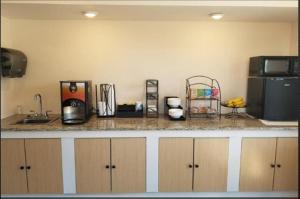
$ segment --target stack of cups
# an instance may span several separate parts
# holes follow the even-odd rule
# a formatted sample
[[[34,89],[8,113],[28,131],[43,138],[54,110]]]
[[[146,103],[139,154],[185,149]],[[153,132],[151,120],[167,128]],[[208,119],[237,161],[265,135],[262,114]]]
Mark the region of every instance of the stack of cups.
[[[98,111],[99,116],[103,116],[107,115],[106,108],[106,102],[102,101],[98,101],[98,103],[97,101],[98,105],[99,113]]]

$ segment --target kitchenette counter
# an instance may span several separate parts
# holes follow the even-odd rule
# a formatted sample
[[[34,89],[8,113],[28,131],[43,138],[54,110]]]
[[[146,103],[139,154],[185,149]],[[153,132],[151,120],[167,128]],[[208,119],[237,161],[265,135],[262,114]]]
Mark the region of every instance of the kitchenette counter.
[[[57,119],[49,123],[43,124],[17,124],[15,123],[26,117],[26,115],[14,115],[1,120],[1,131],[9,132],[10,131],[135,131],[147,131],[174,130],[178,131],[182,130],[186,131],[187,130],[292,130],[297,131],[297,126],[269,126],[265,125],[258,120],[247,117],[242,119],[226,119],[223,115],[221,119],[195,118],[184,121],[171,121],[162,115],[158,118],[110,118],[97,118],[94,114],[89,121],[83,124],[71,125],[66,125],[62,124],[60,119]],[[60,115],[51,115],[58,118]]]
[[[220,154],[223,154],[222,146],[226,146],[228,162],[224,171],[226,174],[223,187],[222,192],[209,192],[215,197],[224,196],[236,196],[240,197],[245,196],[245,192],[240,192],[240,174],[242,151],[244,141],[259,143],[283,141],[295,143],[298,137],[298,127],[276,126],[266,126],[257,119],[247,118],[234,120],[225,118],[223,115],[221,119],[194,118],[183,121],[171,121],[162,115],[158,118],[97,118],[94,114],[87,123],[76,125],[63,125],[58,115],[50,115],[53,117],[59,118],[52,122],[44,124],[15,124],[27,115],[15,115],[1,120],[1,141],[14,149],[16,143],[21,143],[21,149],[24,149],[24,144],[29,147],[33,144],[38,144],[41,151],[53,153],[51,157],[61,157],[62,162],[57,163],[62,167],[62,189],[63,194],[58,194],[57,197],[61,197],[75,195],[82,192],[78,190],[76,176],[79,175],[76,169],[76,158],[80,154],[78,146],[82,146],[88,151],[102,145],[101,143],[111,143],[113,147],[121,147],[119,152],[112,152],[114,157],[119,153],[121,157],[129,156],[129,154],[141,154],[144,159],[145,170],[143,175],[145,184],[143,188],[144,193],[138,193],[142,196],[164,196],[165,193],[160,191],[159,187],[160,171],[159,173],[160,157],[162,144],[175,144],[171,151],[182,150],[185,154],[187,148],[192,149],[189,143],[197,143],[201,141],[205,144],[217,142],[222,144],[212,145],[215,150],[220,150]],[[255,197],[267,196],[272,197],[296,196],[298,192],[253,192]],[[207,196],[205,192],[184,192],[193,196]],[[212,155],[217,153],[213,153],[207,157],[212,159],[221,157]],[[99,193],[94,196],[104,197],[106,193]],[[54,147],[50,150],[44,150],[44,147]],[[180,145],[180,143],[188,141],[187,145]],[[139,146],[139,150],[135,150],[134,146]],[[133,196],[128,193],[124,193],[125,196]],[[208,153],[211,153],[211,148],[208,147]],[[141,163],[133,163],[130,165],[138,165]],[[132,151],[130,153],[122,147]],[[82,156],[84,163],[86,156]],[[175,171],[171,176],[178,174]],[[99,154],[94,151],[90,153]],[[106,149],[101,148],[100,152]],[[42,196],[49,196],[47,193]],[[180,165],[180,160],[176,161]],[[264,150],[264,147],[259,149]]]

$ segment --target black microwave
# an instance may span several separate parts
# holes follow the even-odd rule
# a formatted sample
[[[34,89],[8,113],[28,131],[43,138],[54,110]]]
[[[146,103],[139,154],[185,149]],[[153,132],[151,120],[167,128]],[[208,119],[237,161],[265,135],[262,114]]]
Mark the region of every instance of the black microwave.
[[[297,56],[259,56],[257,57],[252,57],[250,58],[249,71],[249,76],[300,76],[300,71],[299,60]]]

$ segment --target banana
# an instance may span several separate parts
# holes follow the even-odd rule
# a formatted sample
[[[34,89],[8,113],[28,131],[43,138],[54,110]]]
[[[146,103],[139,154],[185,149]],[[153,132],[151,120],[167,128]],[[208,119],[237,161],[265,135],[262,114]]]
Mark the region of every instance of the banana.
[[[238,97],[233,100],[235,101],[243,101],[244,100],[243,97]]]
[[[234,105],[240,105],[244,103],[244,101],[240,101],[236,102],[233,102]]]
[[[234,103],[242,102],[243,100],[243,98],[236,98],[228,100],[228,102],[229,104]]]
[[[237,97],[239,98],[236,98],[232,100],[234,103],[237,103],[243,101],[245,100],[241,97]]]
[[[227,106],[232,107],[244,107],[245,105],[245,103],[243,97],[237,97],[235,98],[229,99],[227,102]]]

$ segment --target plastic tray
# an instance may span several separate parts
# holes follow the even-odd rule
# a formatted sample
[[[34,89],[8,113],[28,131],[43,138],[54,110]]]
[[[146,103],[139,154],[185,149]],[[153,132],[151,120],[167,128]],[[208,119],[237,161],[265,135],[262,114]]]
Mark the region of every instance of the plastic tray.
[[[143,110],[137,111],[122,111],[118,110],[116,114],[116,117],[128,118],[133,117],[143,117]]]

